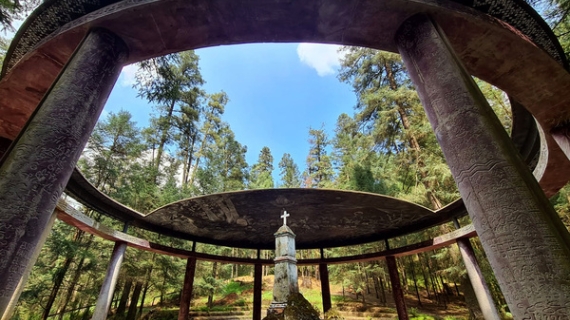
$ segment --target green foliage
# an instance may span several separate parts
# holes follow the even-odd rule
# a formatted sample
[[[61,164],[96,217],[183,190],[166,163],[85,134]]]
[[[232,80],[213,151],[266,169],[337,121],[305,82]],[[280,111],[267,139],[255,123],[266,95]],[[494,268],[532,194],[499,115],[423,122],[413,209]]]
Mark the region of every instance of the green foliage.
[[[265,146],[262,149],[259,156],[258,162],[254,164],[251,170],[249,189],[264,189],[273,188],[274,184],[272,175],[273,167],[273,157],[269,148]]]
[[[285,153],[279,163],[281,183],[280,187],[287,188],[297,188],[301,186],[301,182],[299,170],[297,165],[294,161],[290,154]]]
[[[338,309],[334,308],[330,308],[324,315],[324,319],[327,320],[344,320],[344,318],[341,314]]]
[[[253,284],[245,284],[241,282],[235,281],[232,280],[222,288],[222,293],[225,297],[226,296],[233,293],[240,295],[243,291],[248,290],[253,288]]]
[[[342,49],[346,54],[341,64],[339,80],[351,84],[357,96],[356,113],[353,118],[343,114],[338,118],[334,146],[335,162],[339,168],[339,185],[344,188],[359,188],[373,192],[382,192],[436,209],[458,198],[458,193],[448,168],[444,163],[443,157],[416,93],[406,72],[403,63],[398,55],[365,48],[346,47]]]
[[[14,31],[12,24],[15,20],[21,20],[25,18],[29,13],[39,5],[41,0],[0,0],[0,30],[5,31]]]
[[[307,159],[307,169],[304,175],[304,183],[307,188],[333,188],[333,179],[334,173],[331,159],[328,153],[327,149],[330,143],[326,134],[323,128],[317,130],[311,128],[309,131],[309,138],[310,150]]]

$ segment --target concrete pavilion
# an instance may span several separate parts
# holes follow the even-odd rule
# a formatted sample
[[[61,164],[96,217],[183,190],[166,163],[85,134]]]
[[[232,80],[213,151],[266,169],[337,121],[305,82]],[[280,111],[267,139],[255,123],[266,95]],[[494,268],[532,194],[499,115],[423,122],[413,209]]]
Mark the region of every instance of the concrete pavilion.
[[[570,236],[547,200],[570,179],[570,148],[568,129],[570,118],[570,76],[564,54],[548,26],[526,3],[516,0],[354,0],[283,1],[279,0],[49,0],[44,2],[21,27],[7,54],[0,81],[0,139],[4,155],[0,163],[0,233],[4,235],[0,247],[0,275],[0,313],[5,313],[37,252],[60,196],[66,187],[71,190],[81,183],[73,169],[123,65],[147,58],[184,50],[224,44],[303,41],[356,45],[397,52],[402,55],[459,189],[465,206],[492,266],[514,318],[570,319]],[[167,215],[187,222],[187,214],[166,208],[140,219],[123,207],[116,211],[102,195],[91,193],[93,206],[119,219],[122,214],[144,227],[155,228],[183,238],[218,243],[228,240],[216,233],[195,234],[191,226],[168,225]],[[511,141],[469,75],[476,76],[502,89],[510,96],[516,117]],[[228,227],[230,220],[245,228],[251,225],[244,212],[226,208],[232,218],[220,219],[202,208],[205,199],[188,201],[209,218],[200,222],[215,230],[207,221],[219,222]],[[433,215],[423,211],[423,217],[404,215],[405,226],[391,223],[384,231],[411,232],[433,220]],[[109,269],[108,281],[102,291],[100,308],[105,308],[105,292],[113,287],[113,275],[120,264],[123,240],[119,241]],[[355,234],[354,242],[384,236],[373,220],[387,213],[370,214],[362,212],[361,218],[372,223],[368,234]],[[244,246],[261,246],[262,239],[244,240]],[[344,224],[315,218],[326,227]],[[327,244],[313,238],[307,247]],[[380,205],[370,199],[370,206]]]

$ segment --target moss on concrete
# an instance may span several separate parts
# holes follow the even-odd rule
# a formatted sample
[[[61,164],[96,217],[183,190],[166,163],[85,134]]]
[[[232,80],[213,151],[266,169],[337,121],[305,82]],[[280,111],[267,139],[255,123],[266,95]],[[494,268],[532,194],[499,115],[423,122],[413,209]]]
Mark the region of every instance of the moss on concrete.
[[[312,306],[310,302],[305,299],[302,294],[298,293],[291,293],[288,298],[287,305],[284,310],[281,314],[270,313],[262,320],[319,320],[319,312]]]

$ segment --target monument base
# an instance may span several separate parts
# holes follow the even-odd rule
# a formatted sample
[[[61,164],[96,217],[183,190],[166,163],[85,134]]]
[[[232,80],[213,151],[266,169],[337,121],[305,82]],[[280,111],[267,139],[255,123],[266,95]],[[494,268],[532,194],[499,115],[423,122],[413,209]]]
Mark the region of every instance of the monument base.
[[[283,320],[287,319],[302,320],[320,320],[319,313],[300,293],[291,293],[288,298],[286,303],[282,303],[272,302],[268,310],[267,316],[263,320]]]
[[[283,313],[285,308],[286,308],[287,304],[286,302],[284,303],[272,302],[269,307],[267,311],[268,316],[269,314],[278,315]]]

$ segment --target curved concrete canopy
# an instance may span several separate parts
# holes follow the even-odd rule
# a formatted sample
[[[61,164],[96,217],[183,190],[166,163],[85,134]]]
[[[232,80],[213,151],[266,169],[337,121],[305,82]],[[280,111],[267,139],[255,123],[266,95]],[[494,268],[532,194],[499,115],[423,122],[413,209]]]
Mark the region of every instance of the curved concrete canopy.
[[[302,249],[341,246],[365,243],[399,236],[418,231],[450,221],[454,217],[459,217],[467,214],[462,201],[458,200],[435,212],[415,204],[382,195],[348,191],[317,189],[266,189],[224,193],[192,198],[173,203],[158,209],[147,215],[135,211],[117,202],[101,193],[84,178],[79,171],[75,170],[66,191],[88,207],[134,226],[162,234],[188,240],[231,247],[259,249],[274,249],[273,233],[279,228],[281,210],[286,209],[292,214],[289,224],[298,235],[297,247]]]
[[[533,114],[544,133],[545,144],[535,174],[547,195],[552,195],[570,179],[570,162],[552,138],[551,131],[570,122],[570,77],[557,53],[557,47],[544,23],[517,1],[460,2],[421,0],[352,1],[328,0],[302,2],[275,0],[224,1],[220,0],[186,0],[88,1],[96,10],[86,14],[77,8],[88,6],[83,0],[60,16],[74,17],[67,24],[60,26],[60,18],[51,4],[66,4],[66,1],[52,1],[43,7],[54,20],[55,30],[45,37],[24,34],[35,27],[36,20],[26,23],[17,43],[12,48],[26,48],[18,61],[7,60],[13,66],[0,82],[0,137],[14,139],[40,100],[89,28],[104,27],[116,33],[124,39],[130,50],[130,62],[177,51],[216,45],[236,43],[306,41],[364,46],[394,51],[393,35],[401,23],[413,14],[424,12],[431,14],[447,35],[451,44],[471,73],[501,88]],[[480,12],[487,12],[508,21],[511,25]],[[28,46],[19,46],[19,42],[30,42]],[[18,56],[18,50],[11,49],[11,54]]]
[[[380,195],[359,192],[319,189],[263,189],[224,193],[192,198],[176,202],[157,209],[140,220],[161,228],[168,229],[192,239],[202,242],[234,247],[265,249],[273,249],[275,245],[274,234],[284,222],[280,217],[284,209],[291,215],[286,222],[296,235],[296,244],[299,249],[345,246],[377,241],[420,230],[450,220],[450,214],[435,212],[421,206],[404,201]]]
[[[184,258],[195,257],[201,260],[225,263],[235,263],[248,264],[261,263],[265,265],[274,265],[273,260],[256,258],[232,257],[221,255],[214,255],[165,246],[118,231],[101,224],[76,210],[63,201],[60,200],[57,206],[56,211],[58,218],[68,224],[76,227],[86,232],[114,242],[121,241],[132,247],[142,250]],[[430,251],[453,244],[460,238],[469,238],[477,235],[472,224],[470,224],[454,231],[431,239],[402,247],[392,248],[377,252],[338,257],[324,257],[308,259],[299,259],[296,265],[314,265],[322,263],[327,263],[327,264],[377,260],[386,256],[401,256]]]

